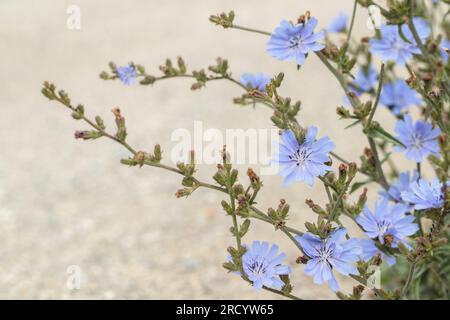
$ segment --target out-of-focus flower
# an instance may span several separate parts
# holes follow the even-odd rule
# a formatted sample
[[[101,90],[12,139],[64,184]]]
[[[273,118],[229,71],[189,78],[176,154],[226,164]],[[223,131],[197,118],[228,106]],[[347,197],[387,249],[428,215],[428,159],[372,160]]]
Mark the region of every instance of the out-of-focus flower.
[[[253,74],[248,73],[244,73],[240,78],[240,83],[248,87],[264,92],[266,91],[266,85],[270,83],[271,79],[271,77],[261,73]]]
[[[122,83],[127,84],[125,85],[130,85],[135,83],[137,78],[137,73],[133,65],[131,64],[127,64],[129,65],[118,67],[117,68],[117,75]]]
[[[395,115],[400,115],[403,109],[407,108],[413,105],[418,105],[422,103],[422,99],[418,96],[416,91],[411,88],[402,80],[396,80],[395,82],[389,83],[384,84],[380,98],[380,102],[385,106],[391,110]]]
[[[441,57],[445,64],[448,60],[449,59],[449,55],[448,51],[450,50],[450,41],[446,39],[441,42]]]
[[[318,129],[312,125],[307,131],[304,139],[300,144],[297,140],[293,132],[289,129],[284,131],[281,136],[281,140],[279,148],[272,161],[280,166],[280,173],[284,178],[284,184],[288,185],[295,181],[305,181],[311,186],[313,185],[314,177],[321,176],[332,169],[324,163],[329,161],[329,152],[335,148],[334,143],[327,137],[323,137],[315,141]]]
[[[431,154],[438,154],[439,150],[439,147],[437,139],[441,132],[440,128],[434,128],[430,123],[423,121],[418,121],[414,124],[410,115],[406,115],[402,121],[398,121],[395,128],[397,135],[397,139],[405,146],[396,146],[393,150],[404,152],[407,159],[413,160],[417,162],[420,162]]]
[[[396,261],[395,257],[393,255],[387,254],[382,251],[378,248],[373,240],[369,239],[359,239],[359,244],[361,247],[362,252],[361,257],[363,261],[367,262],[373,258],[374,257],[379,255],[381,259],[385,260],[389,266],[392,266]]]
[[[320,43],[324,38],[324,32],[313,33],[318,21],[314,18],[310,18],[307,22],[294,25],[285,20],[282,20],[279,26],[275,30],[268,43],[267,50],[272,56],[280,60],[294,61],[299,65],[303,65],[307,54],[312,51],[319,51],[324,48],[324,44]]]
[[[444,204],[443,185],[436,177],[430,183],[424,179],[420,179],[417,181],[413,181],[410,185],[409,190],[401,192],[402,200],[413,205],[416,210],[419,210],[435,208],[442,208]]]
[[[410,190],[410,184],[413,182],[418,180],[418,174],[416,170],[414,170],[412,176],[411,176],[409,171],[400,173],[398,178],[392,183],[387,191],[383,190],[378,193],[387,200],[398,202],[403,202],[401,195],[402,192]]]
[[[359,95],[365,92],[368,92],[372,90],[376,84],[378,79],[378,74],[374,67],[370,65],[366,68],[361,67],[358,71],[355,78],[352,83],[351,82],[353,88],[355,91],[355,93]]]
[[[269,242],[254,241],[242,257],[243,270],[248,279],[253,283],[253,287],[257,290],[261,289],[264,286],[277,289],[281,289],[284,285],[279,276],[289,274],[291,271],[290,266],[282,265],[282,261],[287,258],[284,253],[278,254],[278,246],[276,245],[269,246]]]
[[[381,39],[371,39],[369,42],[369,51],[380,58],[385,62],[393,61],[399,64],[404,64],[411,58],[413,54],[419,54],[420,50],[407,24],[404,24],[400,26],[403,35],[407,41],[405,41],[400,33],[397,25],[383,25],[380,30],[381,34]],[[413,18],[413,23],[422,42],[425,42],[432,32],[428,24],[424,19],[417,17]]]
[[[297,236],[296,239],[302,247],[306,255],[310,258],[307,263],[305,269],[306,274],[314,277],[314,283],[319,284],[326,282],[333,291],[338,291],[339,287],[333,272],[336,271],[346,276],[353,274],[357,275],[358,273],[355,263],[358,261],[361,254],[361,249],[356,239],[345,240],[345,236],[348,232],[344,227],[336,230],[326,239],[322,239],[313,234],[307,233],[301,236]]]
[[[337,33],[345,31],[346,29],[349,17],[345,12],[341,12],[334,18],[333,18],[329,24],[326,29],[329,33]]]

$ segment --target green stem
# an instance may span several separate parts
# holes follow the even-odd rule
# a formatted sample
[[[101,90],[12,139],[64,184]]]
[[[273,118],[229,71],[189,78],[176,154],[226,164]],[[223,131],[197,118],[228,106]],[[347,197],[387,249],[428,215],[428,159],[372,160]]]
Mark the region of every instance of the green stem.
[[[401,294],[400,298],[405,297],[407,294],[411,285],[414,275],[416,265],[417,261],[413,261],[411,265],[409,270],[407,279],[405,284],[401,292]]]
[[[384,64],[382,64],[381,67],[379,75],[379,82],[377,90],[376,97],[375,101],[368,118],[367,125],[368,126],[369,126],[375,114],[377,107],[379,103],[380,98],[383,85],[384,77]]]
[[[387,181],[382,168],[378,153],[376,144],[373,138],[369,137],[368,138],[369,143],[375,162],[375,167],[377,174],[377,178],[378,182],[382,185],[384,189],[388,190],[389,188],[389,184]]]
[[[235,199],[233,195],[232,185],[228,189],[228,191],[230,199],[230,203],[232,211],[231,217],[232,215],[232,221],[234,230],[234,234],[236,239],[237,249],[241,252],[242,245],[241,244],[241,240],[239,232],[239,226],[238,226],[236,214],[235,209]]]
[[[233,24],[233,25],[229,27],[232,28],[241,30],[256,33],[268,36],[269,36],[273,35],[269,32],[264,31],[256,29],[245,27]]]
[[[346,43],[348,43],[350,41],[354,25],[356,15],[357,7],[358,4],[356,0],[354,2],[354,4],[352,14],[351,21],[348,33],[347,34]]]

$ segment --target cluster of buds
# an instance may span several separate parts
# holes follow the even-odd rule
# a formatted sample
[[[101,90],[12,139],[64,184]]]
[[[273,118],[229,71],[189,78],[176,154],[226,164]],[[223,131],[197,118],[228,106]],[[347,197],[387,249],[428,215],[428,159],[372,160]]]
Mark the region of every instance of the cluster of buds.
[[[229,254],[232,261],[228,261],[223,264],[223,267],[230,272],[241,272],[242,268],[242,264],[241,259],[243,255],[244,255],[246,251],[245,247],[241,246],[243,247],[237,249],[229,246],[227,250]]]
[[[309,232],[318,236],[323,239],[326,239],[333,230],[334,230],[332,225],[330,222],[320,219],[317,224],[315,223],[307,222],[306,221],[305,226],[308,231]]]
[[[211,22],[221,26],[225,28],[229,28],[233,26],[233,22],[235,17],[235,15],[234,11],[230,11],[227,15],[227,13],[221,13],[216,15],[212,15],[208,18]]]
[[[117,128],[116,136],[119,141],[124,142],[126,138],[127,134],[125,123],[125,119],[121,114],[121,112],[119,108],[117,106],[115,109],[114,107],[111,111],[115,117],[115,121]]]
[[[350,205],[346,203],[344,203],[344,207],[347,213],[348,212],[351,216],[355,217],[361,213],[364,208],[367,201],[367,193],[368,189],[364,187],[362,192],[359,196],[357,202],[352,205]],[[349,192],[352,192],[358,188],[363,183],[359,183],[357,182],[352,185],[352,190]]]
[[[133,166],[137,166],[141,167],[145,164],[151,163],[152,164],[158,163],[161,161],[162,157],[162,153],[161,148],[159,144],[154,145],[154,150],[153,154],[142,151],[140,151],[136,152],[132,158],[124,159],[121,160],[121,163],[126,165]]]
[[[352,293],[347,295],[341,292],[337,292],[337,295],[339,299],[344,300],[360,300],[365,289],[366,288],[362,285],[358,285],[353,287]]]
[[[193,176],[196,170],[195,161],[195,154],[192,149],[189,156],[189,163],[178,162],[177,167],[180,172],[184,177],[182,181],[183,188],[179,189],[175,194],[177,198],[186,197],[192,194],[198,187],[197,180]]]
[[[275,229],[278,229],[282,227],[286,224],[290,207],[286,202],[284,199],[281,199],[278,206],[276,210],[272,209],[274,208],[269,208],[268,211],[267,215],[271,218],[275,227]]]

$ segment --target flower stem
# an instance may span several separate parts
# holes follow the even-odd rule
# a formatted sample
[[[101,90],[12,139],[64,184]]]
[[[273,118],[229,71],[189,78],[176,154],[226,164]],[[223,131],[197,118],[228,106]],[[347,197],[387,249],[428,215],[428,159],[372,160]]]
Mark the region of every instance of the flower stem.
[[[233,24],[233,25],[230,26],[230,28],[238,29],[241,30],[256,33],[268,36],[271,36],[271,33],[269,32],[264,31],[256,29],[245,27]]]
[[[370,125],[371,121],[372,121],[376,111],[377,107],[379,103],[380,98],[383,85],[384,77],[384,64],[382,64],[381,67],[379,75],[379,82],[376,95],[376,98],[369,115],[367,123],[367,126]]]
[[[400,298],[401,298],[406,296],[412,283],[412,282],[414,275],[417,262],[418,261],[415,261],[411,263],[406,282],[401,292],[401,294]]]
[[[352,14],[351,21],[348,33],[347,34],[346,43],[350,43],[348,42],[350,41],[353,29],[356,15],[357,7],[358,4],[356,0],[354,2],[354,4]]]
[[[368,138],[369,143],[375,162],[375,167],[377,174],[377,178],[378,182],[382,185],[385,190],[389,190],[389,184],[387,181],[383,171],[381,163],[379,157],[376,144],[373,138],[369,137]]]

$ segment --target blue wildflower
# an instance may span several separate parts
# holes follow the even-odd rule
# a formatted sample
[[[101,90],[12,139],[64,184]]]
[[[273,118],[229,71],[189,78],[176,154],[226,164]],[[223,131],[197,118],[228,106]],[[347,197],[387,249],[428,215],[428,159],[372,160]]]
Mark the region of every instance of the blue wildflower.
[[[442,208],[444,204],[443,185],[436,177],[430,183],[424,179],[420,179],[411,183],[409,190],[401,192],[401,196],[403,201],[407,202],[413,205],[416,210],[419,210],[435,208]]]
[[[377,72],[372,65],[370,65],[366,68],[361,67],[358,71],[355,78],[352,82],[351,84],[354,90],[354,93],[358,95],[362,94],[362,93],[371,91],[373,89],[377,82],[378,77],[378,73]]]
[[[411,58],[413,54],[419,54],[420,50],[409,28],[405,23],[400,28],[407,41],[402,38],[397,25],[383,25],[380,30],[381,34],[381,39],[371,39],[369,42],[369,51],[373,54],[379,56],[384,62],[393,61],[399,64],[404,64]],[[431,29],[425,20],[421,18],[416,17],[412,19],[414,25],[422,42],[424,42],[431,35]]]
[[[396,125],[395,130],[398,135],[397,138],[404,146],[395,146],[394,151],[404,152],[407,159],[416,161],[418,163],[431,154],[437,154],[439,150],[439,147],[437,139],[441,132],[440,128],[433,128],[430,123],[418,120],[414,125],[410,116],[411,115],[406,115],[403,121],[398,121]]]
[[[401,194],[402,192],[410,190],[410,184],[413,182],[418,180],[418,173],[415,169],[411,177],[410,172],[406,172],[400,173],[398,178],[392,183],[387,191],[384,190],[379,192],[382,197],[387,200],[391,200],[397,202],[403,202]]]
[[[382,251],[378,248],[373,240],[369,239],[359,239],[359,244],[361,248],[362,252],[361,255],[361,259],[366,262],[370,261],[373,257],[378,256],[383,260],[385,260],[389,266],[391,266],[396,263],[396,258],[392,255],[386,253]]]
[[[256,74],[244,73],[240,78],[240,83],[244,85],[245,86],[264,92],[266,91],[266,85],[270,83],[271,79],[271,77],[263,74],[261,73]]]
[[[367,67],[361,67],[358,71],[354,80],[350,84],[349,92],[353,93],[357,96],[361,96],[364,92],[370,92],[374,87],[377,82],[378,76],[377,72],[371,64]],[[347,95],[342,97],[343,106],[347,107],[351,105],[350,101]]]
[[[430,37],[431,33],[431,29],[428,22],[424,18],[418,17],[414,17],[413,20],[413,24],[422,43],[426,42],[426,40]],[[403,35],[404,35],[407,40],[415,45],[417,45],[416,41],[410,29],[407,24],[403,24],[401,27]]]
[[[445,64],[449,59],[449,55],[448,50],[450,50],[450,41],[445,39],[441,43],[441,57]]]
[[[307,54],[311,51],[321,51],[325,46],[318,42],[324,39],[324,32],[313,33],[318,22],[316,18],[312,18],[306,22],[294,25],[285,20],[282,20],[279,26],[275,30],[268,43],[267,51],[274,57],[280,60],[294,61],[299,65],[303,65]]]
[[[296,236],[296,240],[300,243],[306,255],[310,258],[307,263],[305,269],[305,273],[310,276],[314,276],[314,283],[321,284],[327,281],[329,286],[335,292],[340,289],[333,273],[334,270],[346,276],[353,274],[358,274],[358,270],[355,266],[355,262],[357,262],[361,253],[361,249],[356,239],[345,240],[345,236],[348,232],[344,227],[336,230],[326,239],[322,239],[313,234],[307,233],[301,236]]]
[[[278,251],[278,246],[273,244],[270,248],[268,242],[264,242],[254,241],[242,257],[243,270],[249,280],[253,283],[253,287],[257,290],[261,289],[264,286],[277,289],[281,289],[284,284],[279,277],[281,275],[288,275],[291,271],[290,267],[280,263],[287,257],[284,253],[277,255]]]
[[[122,83],[129,85],[134,84],[137,78],[137,73],[133,65],[129,64],[125,66],[117,67],[117,75]]]
[[[396,115],[400,115],[403,109],[407,108],[413,105],[418,105],[422,103],[422,99],[418,96],[416,91],[412,89],[402,80],[396,80],[395,82],[389,83],[384,84],[381,94],[380,99],[381,104],[382,104],[388,108]]]
[[[345,31],[348,21],[349,16],[345,13],[344,12],[340,12],[336,17],[332,19],[332,20],[329,24],[326,30],[331,33],[337,33]]]
[[[369,238],[376,239],[382,244],[386,243],[395,248],[398,247],[398,243],[406,243],[403,239],[413,234],[418,230],[418,225],[414,223],[415,217],[412,215],[406,215],[407,207],[402,204],[398,204],[390,205],[386,199],[383,199],[377,203],[373,212],[366,206],[361,214],[356,219],[357,223],[364,229],[365,233]]]
[[[329,161],[329,152],[335,148],[335,146],[328,137],[322,137],[316,141],[317,128],[312,126],[307,129],[306,135],[302,143],[298,142],[294,134],[290,129],[286,130],[282,133],[278,151],[274,157],[273,162],[281,166],[280,174],[284,177],[284,184],[288,185],[295,181],[305,181],[312,187],[315,177],[320,176],[333,169],[323,163]]]

